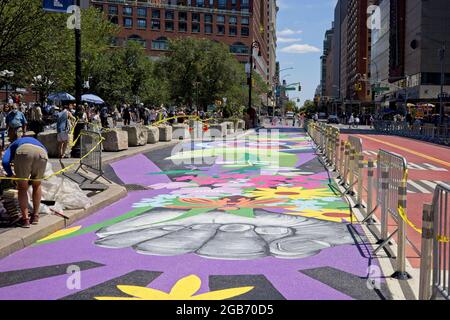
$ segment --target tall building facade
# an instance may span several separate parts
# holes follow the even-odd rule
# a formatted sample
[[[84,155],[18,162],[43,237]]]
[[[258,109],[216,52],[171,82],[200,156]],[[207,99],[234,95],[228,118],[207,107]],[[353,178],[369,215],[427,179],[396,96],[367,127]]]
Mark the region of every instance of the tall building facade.
[[[332,45],[333,41],[334,27],[325,32],[324,40],[323,45],[323,54],[321,57],[321,97],[329,97],[331,94],[330,89],[329,91],[330,86],[329,82],[333,71],[331,66],[330,61],[332,57]]]
[[[269,84],[274,73],[273,61],[276,61],[274,46],[276,42],[274,20],[276,16],[276,1],[262,0],[139,0],[135,1],[121,0],[91,0],[91,5],[103,11],[112,22],[119,25],[121,29],[119,36],[115,40],[115,44],[120,46],[125,42],[131,40],[140,42],[146,48],[148,55],[156,57],[163,55],[168,50],[168,40],[183,37],[190,37],[205,38],[226,44],[240,62],[245,63],[249,60],[250,49],[253,42],[257,40],[260,44],[260,55],[254,53],[255,69]]]
[[[406,112],[408,103],[416,104],[425,103],[431,103],[435,105],[434,113],[439,113],[439,98],[441,87],[441,66],[444,65],[444,92],[450,93],[450,54],[448,48],[450,41],[450,8],[447,0],[422,1],[418,0],[381,0],[376,3],[380,6],[381,20],[381,29],[373,32],[374,36],[372,40],[372,63],[371,67],[372,83],[379,84],[387,90],[380,92],[374,97],[381,111],[385,109],[394,110],[401,112]],[[441,59],[439,52],[444,42],[448,45],[445,56]],[[447,101],[447,113],[450,113],[450,101]]]

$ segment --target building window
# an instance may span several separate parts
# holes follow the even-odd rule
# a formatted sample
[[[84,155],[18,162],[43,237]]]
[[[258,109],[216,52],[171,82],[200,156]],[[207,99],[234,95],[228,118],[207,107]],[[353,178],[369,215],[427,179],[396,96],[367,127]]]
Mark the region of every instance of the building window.
[[[187,23],[185,22],[179,22],[178,27],[178,31],[181,32],[187,32]]]
[[[123,7],[123,15],[128,16],[132,16],[133,14],[133,8],[131,7],[125,7],[127,6]]]
[[[174,31],[174,22],[172,21],[166,21],[165,24],[165,30],[168,31]]]
[[[137,35],[130,35],[132,36],[128,37],[128,41],[134,41],[140,44],[145,48],[146,46],[146,41],[139,36]]]
[[[147,9],[142,7],[138,7],[137,10],[137,16],[140,17],[147,17]]]
[[[213,22],[213,18],[212,15],[208,14],[205,14],[204,17],[204,22],[207,23],[211,23]]]
[[[190,32],[195,33],[200,33],[200,24],[198,23],[192,23],[192,31]]]
[[[154,50],[168,50],[168,43],[167,38],[163,37],[161,37],[157,39],[152,41],[151,44],[151,48]]]
[[[174,16],[174,11],[166,11],[165,14],[165,19],[168,20],[174,20],[175,14]]]
[[[118,25],[119,23],[118,17],[116,16],[109,16],[109,19],[111,23]]]
[[[218,15],[216,19],[217,19],[217,23],[220,24],[224,24],[225,22],[225,16],[219,15]]]
[[[131,18],[123,18],[123,26],[126,28],[132,28],[133,24],[133,19]]]
[[[115,6],[110,5],[108,8],[108,13],[111,15],[117,15],[118,13],[118,8],[119,7]]]
[[[152,30],[156,30],[156,31],[160,30],[160,20],[152,20],[151,23],[151,28]]]
[[[187,13],[185,12],[180,12],[179,11],[178,16],[179,21],[187,21]]]
[[[204,32],[207,34],[211,34],[213,33],[213,29],[212,24],[205,24],[204,28]]]
[[[245,44],[238,42],[230,46],[230,52],[236,54],[248,54],[249,52],[249,48]]]
[[[220,35],[224,35],[225,33],[225,26],[223,25],[217,25],[217,34]]]
[[[137,27],[140,29],[146,29],[147,27],[147,20],[145,19],[137,19]]]
[[[244,17],[242,18],[241,19],[241,24],[244,25],[249,25],[249,19],[248,17]]]
[[[237,27],[235,26],[229,26],[229,35],[232,36],[237,36]]]
[[[249,36],[249,28],[247,27],[242,27],[241,30],[241,35],[244,36]]]
[[[152,12],[152,19],[160,19],[161,16],[160,11],[161,10],[153,9]]]
[[[230,16],[229,19],[229,24],[232,25],[236,25],[237,23],[237,17],[235,16]]]
[[[192,22],[200,22],[200,14],[198,13],[192,13]]]

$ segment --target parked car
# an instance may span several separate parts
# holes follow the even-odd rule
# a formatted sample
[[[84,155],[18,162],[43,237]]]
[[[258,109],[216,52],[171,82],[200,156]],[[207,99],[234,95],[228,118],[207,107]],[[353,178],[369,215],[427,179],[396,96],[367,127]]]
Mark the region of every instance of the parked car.
[[[328,118],[328,123],[331,124],[339,124],[340,122],[339,118],[337,117],[339,116],[334,115],[330,115]]]
[[[294,112],[287,112],[286,114],[286,118],[289,119],[293,119],[295,115]]]

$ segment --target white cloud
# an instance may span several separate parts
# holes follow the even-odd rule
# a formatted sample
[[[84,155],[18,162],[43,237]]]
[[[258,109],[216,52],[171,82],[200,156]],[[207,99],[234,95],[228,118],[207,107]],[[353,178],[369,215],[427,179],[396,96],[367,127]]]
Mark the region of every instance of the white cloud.
[[[301,30],[297,30],[297,31],[290,29],[283,29],[285,30],[279,31],[278,30],[277,35],[282,37],[285,36],[289,36],[301,34],[304,32]]]
[[[322,51],[318,48],[307,44],[296,44],[281,49],[281,52],[285,53],[298,54],[317,53]]]
[[[300,38],[292,38],[278,37],[277,40],[277,42],[282,43],[293,43],[302,41],[302,39]]]

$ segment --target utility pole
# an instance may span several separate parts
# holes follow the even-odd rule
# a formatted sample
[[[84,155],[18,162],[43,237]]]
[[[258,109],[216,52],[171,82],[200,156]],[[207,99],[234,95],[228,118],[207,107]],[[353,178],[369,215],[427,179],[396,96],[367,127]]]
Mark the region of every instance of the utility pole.
[[[76,66],[75,75],[75,95],[76,105],[78,108],[81,104],[82,82],[82,74],[81,51],[81,21],[77,21],[75,29],[75,68]],[[76,5],[81,11],[81,0],[76,0]],[[81,19],[81,12],[79,17],[78,15],[75,19]]]

